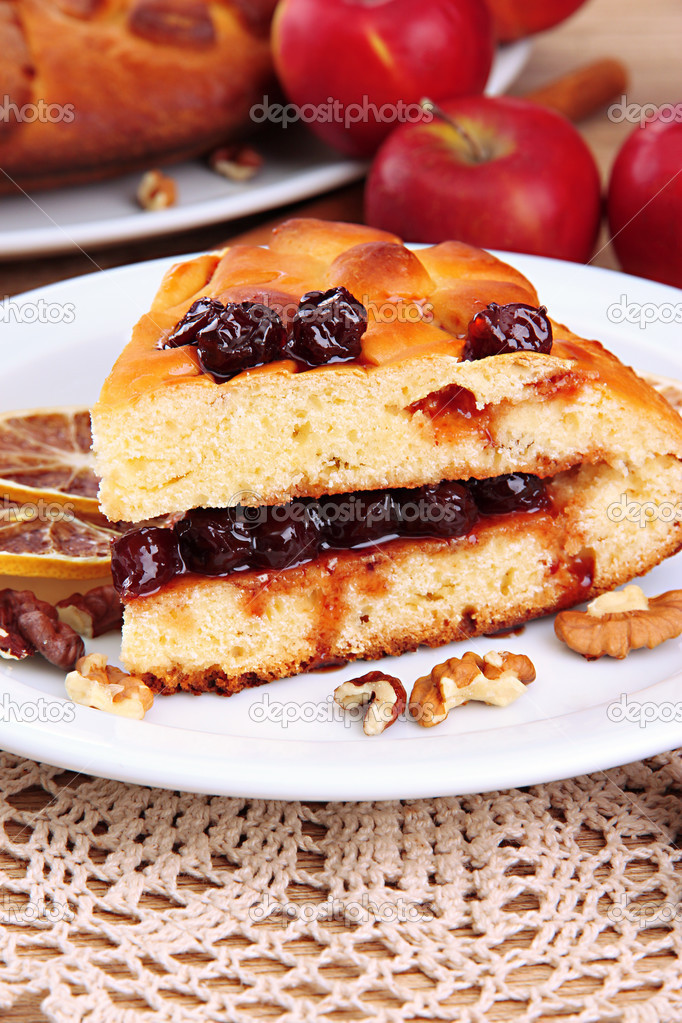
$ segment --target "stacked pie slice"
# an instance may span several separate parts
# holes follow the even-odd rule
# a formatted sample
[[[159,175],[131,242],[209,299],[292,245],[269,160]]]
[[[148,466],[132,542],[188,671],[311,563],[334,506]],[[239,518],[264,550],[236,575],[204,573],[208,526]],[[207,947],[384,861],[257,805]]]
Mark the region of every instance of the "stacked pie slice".
[[[113,572],[125,604],[123,663],[156,691],[217,691],[227,693],[326,664],[393,654],[507,628],[581,601],[646,572],[682,546],[680,517],[630,515],[628,509],[647,502],[665,508],[682,502],[682,419],[648,384],[595,341],[583,340],[548,318],[530,281],[490,254],[453,241],[412,252],[395,236],[355,225],[293,219],[274,231],[267,246],[236,246],[173,267],[104,385],[92,418],[103,509],[110,519],[138,523],[114,545]]]

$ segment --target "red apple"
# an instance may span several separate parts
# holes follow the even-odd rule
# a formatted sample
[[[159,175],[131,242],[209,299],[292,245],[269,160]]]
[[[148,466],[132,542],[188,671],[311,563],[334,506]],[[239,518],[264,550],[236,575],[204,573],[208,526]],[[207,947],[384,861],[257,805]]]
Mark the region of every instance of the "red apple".
[[[426,94],[437,100],[451,96],[482,92],[488,78],[493,56],[492,20],[484,0],[346,0],[280,0],[273,23],[273,48],[277,72],[288,98],[301,109],[303,118],[317,135],[341,151],[353,156],[370,156],[398,122],[418,118],[417,104]]]
[[[664,118],[662,114],[657,119],[651,120],[636,128],[627,139],[618,154],[612,169],[608,195],[608,215],[613,244],[622,268],[627,272],[682,288],[682,123],[672,118]]]
[[[600,221],[601,202],[599,173],[589,149],[573,125],[561,115],[536,104],[513,98],[468,97],[444,103],[441,114],[428,123],[399,126],[379,150],[370,172],[365,195],[367,223],[393,232],[411,241],[437,242],[453,238],[479,247],[505,249],[583,262],[591,256]]]
[[[495,37],[502,42],[510,42],[555,26],[570,16],[583,4],[585,0],[535,0],[487,0],[493,19]]]

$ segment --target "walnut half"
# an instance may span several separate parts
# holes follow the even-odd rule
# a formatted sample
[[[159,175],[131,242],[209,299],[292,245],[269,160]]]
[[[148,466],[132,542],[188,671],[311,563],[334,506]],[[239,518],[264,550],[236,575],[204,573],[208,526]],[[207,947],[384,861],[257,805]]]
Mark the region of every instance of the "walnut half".
[[[55,606],[59,620],[71,626],[78,634],[87,638],[95,638],[105,633],[119,629],[123,621],[123,607],[117,592],[113,586],[107,585],[90,590],[86,594],[76,593],[58,602]]]
[[[369,736],[381,734],[393,723],[404,710],[406,705],[406,691],[398,678],[374,670],[361,677],[344,682],[334,690],[334,701],[345,710],[368,704],[363,723],[363,732]]]
[[[507,706],[519,697],[536,677],[534,665],[527,656],[504,651],[492,651],[482,657],[468,650],[461,659],[452,658],[436,666],[428,676],[423,676],[416,681],[410,697],[409,711],[422,727],[432,727],[446,719],[450,710],[471,700],[479,701],[496,706]]]
[[[32,591],[19,591],[8,588],[0,591],[0,657],[16,660],[20,660],[38,653],[51,663],[65,670],[70,670],[85,651],[82,639],[68,624],[59,621],[56,609],[50,604],[37,598]]]
[[[75,670],[66,675],[65,683],[68,696],[76,703],[125,717],[142,719],[153,703],[153,693],[139,678],[127,674],[115,666],[109,666],[104,655],[93,653],[78,660]]]
[[[574,650],[590,661],[605,655],[618,659],[625,658],[631,650],[646,647],[650,649],[682,634],[682,590],[672,590],[649,600],[638,585],[630,585],[620,591],[604,594],[592,601],[584,612],[572,610],[564,611],[557,615],[554,625],[556,636]]]
[[[137,201],[144,210],[153,211],[167,208],[175,205],[177,201],[177,188],[174,180],[156,168],[145,173],[140,181],[137,191]]]
[[[209,166],[215,172],[231,180],[241,182],[249,180],[255,176],[263,166],[264,159],[253,147],[244,145],[233,145],[229,146],[223,146],[213,151],[209,158]]]

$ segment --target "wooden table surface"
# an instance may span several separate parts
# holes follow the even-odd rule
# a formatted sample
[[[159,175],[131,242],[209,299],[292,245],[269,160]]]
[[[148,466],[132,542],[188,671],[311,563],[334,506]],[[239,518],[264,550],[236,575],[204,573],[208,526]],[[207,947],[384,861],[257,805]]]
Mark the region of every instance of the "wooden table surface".
[[[511,91],[520,95],[593,58],[615,55],[625,62],[630,72],[629,101],[660,104],[680,101],[679,48],[681,22],[679,0],[591,0],[576,16],[550,33],[536,38],[530,61]],[[85,253],[76,250],[71,255],[0,262],[0,296],[9,295],[65,278],[138,261],[212,247],[228,239],[298,212],[333,219],[357,220],[362,218],[362,186],[353,186],[318,199],[261,215],[153,240]],[[603,111],[579,126],[599,162],[605,182],[616,151],[632,127],[626,123],[612,123]],[[33,1023],[44,1018],[38,1007],[38,999],[28,995],[2,1014],[5,1020]],[[595,255],[594,264],[611,267],[617,265],[608,245]],[[623,992],[624,1005],[629,993]]]

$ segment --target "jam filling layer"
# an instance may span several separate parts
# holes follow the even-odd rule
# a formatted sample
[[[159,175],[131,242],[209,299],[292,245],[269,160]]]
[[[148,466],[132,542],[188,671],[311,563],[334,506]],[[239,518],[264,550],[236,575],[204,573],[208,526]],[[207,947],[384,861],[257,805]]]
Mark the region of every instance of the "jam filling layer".
[[[286,570],[312,560],[324,552],[360,549],[404,538],[453,539],[468,535],[481,517],[552,510],[546,482],[535,475],[515,473],[489,479],[449,482],[413,489],[395,489],[326,496],[318,500],[300,498],[285,505],[248,507],[239,505],[222,509],[193,509],[169,527],[150,526],[134,529],[112,543],[112,576],[118,592],[126,599],[150,595],[180,576],[188,574],[223,577],[242,571]]]

